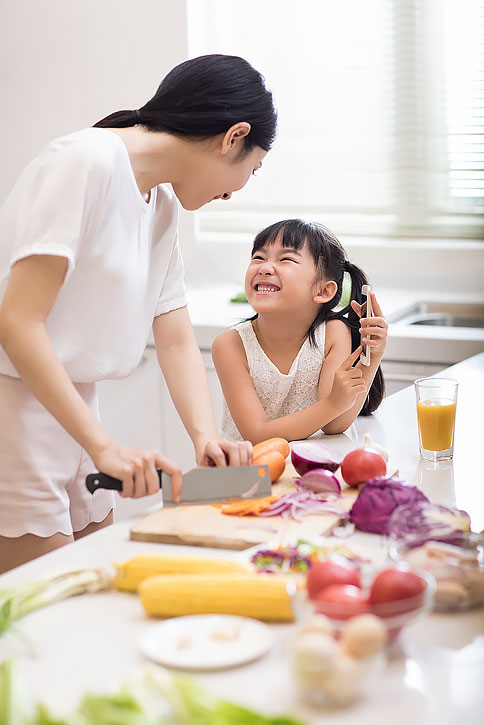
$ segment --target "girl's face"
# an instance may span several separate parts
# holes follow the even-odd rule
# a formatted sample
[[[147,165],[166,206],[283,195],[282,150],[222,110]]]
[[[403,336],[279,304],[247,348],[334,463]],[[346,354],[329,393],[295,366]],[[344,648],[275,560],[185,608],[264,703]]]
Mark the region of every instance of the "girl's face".
[[[190,210],[195,210],[216,199],[230,199],[232,193],[244,187],[251,175],[260,168],[267,152],[259,147],[255,147],[248,153],[244,155],[240,153],[244,143],[244,136],[235,137],[233,144],[229,145],[223,137],[207,147],[200,144],[193,144],[186,169],[181,180],[172,183],[173,189],[183,208]]]
[[[313,259],[305,243],[299,250],[282,246],[278,238],[274,243],[266,245],[254,253],[246,273],[245,282],[245,290],[248,301],[256,312],[285,311],[293,313],[299,311],[310,313],[313,307],[315,315],[318,308],[318,302],[314,299],[321,284],[316,283],[316,267]]]

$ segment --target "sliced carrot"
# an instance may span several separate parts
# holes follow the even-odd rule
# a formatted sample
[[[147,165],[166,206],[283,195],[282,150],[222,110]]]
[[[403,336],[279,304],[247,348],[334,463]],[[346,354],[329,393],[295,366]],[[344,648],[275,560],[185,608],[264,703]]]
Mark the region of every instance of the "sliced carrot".
[[[253,450],[253,458],[256,459],[261,455],[271,451],[277,451],[286,459],[290,452],[290,447],[288,442],[286,439],[278,437],[274,437],[261,442],[254,445]]]
[[[232,515],[246,516],[247,515],[257,515],[264,511],[269,509],[274,502],[278,500],[279,496],[270,496],[257,499],[253,499],[237,501],[226,505],[222,507],[221,512],[225,514]]]

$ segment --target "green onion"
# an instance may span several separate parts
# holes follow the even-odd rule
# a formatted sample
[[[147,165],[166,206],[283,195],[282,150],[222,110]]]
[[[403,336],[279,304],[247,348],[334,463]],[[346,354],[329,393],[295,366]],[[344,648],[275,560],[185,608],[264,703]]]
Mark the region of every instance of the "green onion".
[[[112,576],[103,570],[91,569],[85,569],[77,571],[68,572],[0,591],[0,635],[4,633],[14,621],[43,606],[68,597],[86,593],[92,593],[110,588]]]

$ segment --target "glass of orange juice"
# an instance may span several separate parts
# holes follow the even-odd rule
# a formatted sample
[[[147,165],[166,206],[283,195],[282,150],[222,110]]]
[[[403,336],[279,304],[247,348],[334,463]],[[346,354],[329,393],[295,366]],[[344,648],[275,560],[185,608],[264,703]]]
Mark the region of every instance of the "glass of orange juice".
[[[453,458],[455,420],[458,384],[457,380],[435,377],[418,379],[414,382],[417,402],[417,414],[419,435],[420,453],[421,458],[432,461],[449,460]]]

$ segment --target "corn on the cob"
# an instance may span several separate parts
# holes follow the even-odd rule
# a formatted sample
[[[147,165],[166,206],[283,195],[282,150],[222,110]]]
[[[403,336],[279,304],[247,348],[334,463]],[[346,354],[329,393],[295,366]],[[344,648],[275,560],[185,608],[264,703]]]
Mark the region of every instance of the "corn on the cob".
[[[129,591],[137,591],[142,581],[152,576],[170,574],[207,574],[229,572],[243,573],[251,570],[246,565],[240,562],[222,559],[200,557],[176,556],[152,554],[136,555],[125,562],[114,562],[117,571],[114,581],[114,585],[117,589]]]
[[[290,597],[286,589],[288,578],[279,575],[250,573],[245,574],[229,573],[199,575],[193,574],[149,577],[140,585],[139,592],[143,606],[148,613],[153,616],[167,617],[211,613],[239,615],[263,620],[282,621],[293,621],[293,616]]]

